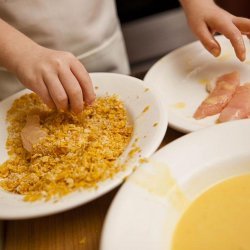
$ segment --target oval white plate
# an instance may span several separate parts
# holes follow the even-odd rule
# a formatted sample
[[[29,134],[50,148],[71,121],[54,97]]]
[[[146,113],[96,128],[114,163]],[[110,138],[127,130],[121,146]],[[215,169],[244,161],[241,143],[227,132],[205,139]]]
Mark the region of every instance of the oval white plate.
[[[246,173],[250,173],[250,142],[249,138],[250,130],[250,120],[241,120],[223,124],[204,129],[187,135],[169,144],[152,156],[150,162],[143,165],[129,178],[119,191],[112,204],[106,217],[102,235],[101,246],[101,250],[136,250],[140,249],[147,250],[171,250],[171,241],[175,227],[181,215],[185,209],[201,192],[217,182],[230,177]]]
[[[199,41],[194,42],[178,49],[165,56],[153,65],[144,78],[146,86],[153,87],[158,90],[158,95],[162,97],[164,103],[167,107],[169,112],[169,125],[174,128],[184,133],[194,131],[209,126],[214,125],[218,115],[213,116],[200,120],[196,120],[192,117],[199,104],[204,100],[207,95],[205,88],[205,83],[209,81],[213,81],[220,75],[236,70],[240,72],[242,82],[250,82],[250,46],[248,38],[244,38],[247,51],[247,58],[244,63],[240,62],[236,57],[233,49],[229,41],[223,36],[217,36],[216,38],[219,42],[222,48],[222,53],[220,57],[215,58],[204,49]]]
[[[22,201],[22,196],[13,194],[0,190],[0,219],[16,219],[36,217],[55,213],[69,209],[80,205],[99,197],[120,184],[124,178],[130,174],[136,161],[141,157],[148,157],[155,151],[163,139],[167,126],[167,120],[166,111],[152,91],[146,91],[141,80],[128,76],[110,73],[92,73],[91,77],[94,84],[97,88],[96,91],[97,97],[109,94],[117,94],[125,104],[131,119],[134,125],[134,133],[131,141],[121,158],[123,162],[126,158],[128,153],[133,147],[132,145],[136,138],[139,139],[137,143],[142,152],[136,154],[129,163],[126,171],[119,173],[112,179],[101,183],[97,190],[88,190],[76,192],[66,196],[57,202],[42,202],[40,201],[32,203]],[[4,162],[8,157],[5,148],[5,144],[7,136],[5,120],[7,111],[15,99],[26,93],[31,92],[28,90],[24,90],[8,98],[0,103],[0,163]],[[142,111],[148,106],[149,108],[147,112]],[[155,122],[159,125],[154,126]]]

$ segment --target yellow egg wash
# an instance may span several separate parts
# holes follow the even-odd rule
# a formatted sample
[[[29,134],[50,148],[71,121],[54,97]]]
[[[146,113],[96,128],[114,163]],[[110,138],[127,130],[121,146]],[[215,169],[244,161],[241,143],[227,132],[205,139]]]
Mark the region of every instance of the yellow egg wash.
[[[177,109],[184,109],[186,106],[187,105],[183,102],[179,102],[172,105],[172,106]]]
[[[200,79],[199,82],[201,85],[207,85],[210,81],[207,79]]]
[[[195,200],[187,209],[182,216],[176,228],[173,239],[172,246],[172,250],[250,250],[250,175],[245,175],[243,176],[233,177],[210,188]]]

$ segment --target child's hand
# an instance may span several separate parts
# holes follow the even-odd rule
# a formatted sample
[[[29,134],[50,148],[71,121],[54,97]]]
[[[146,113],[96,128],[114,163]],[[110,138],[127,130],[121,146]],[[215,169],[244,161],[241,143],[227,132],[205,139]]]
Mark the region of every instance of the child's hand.
[[[91,81],[91,80],[85,68],[71,53],[52,50],[37,45],[20,62],[16,62],[17,66],[15,72],[21,83],[39,95],[42,99],[49,107],[61,110],[71,110],[76,113],[82,112],[83,106],[83,101],[90,105],[95,99],[95,95]]]
[[[76,113],[82,112],[83,107],[83,103],[90,104],[95,100],[95,95],[90,77],[82,64],[70,53],[48,49],[39,45],[1,19],[0,20],[0,29],[4,36],[0,36],[0,46],[1,50],[0,57],[0,65],[4,67],[9,71],[15,74],[20,79],[21,83],[39,95],[42,99],[49,107],[65,110],[71,110]]]
[[[217,6],[212,0],[181,0],[182,4],[186,13],[187,19],[190,26],[193,31],[197,36],[200,40],[205,48],[212,54],[217,57],[221,54],[221,49],[219,44],[213,36],[217,32],[222,34],[231,41],[231,43],[234,48],[236,55],[241,61],[245,61],[246,54],[244,42],[242,36],[242,34],[250,35],[250,19],[237,17],[231,14]]]

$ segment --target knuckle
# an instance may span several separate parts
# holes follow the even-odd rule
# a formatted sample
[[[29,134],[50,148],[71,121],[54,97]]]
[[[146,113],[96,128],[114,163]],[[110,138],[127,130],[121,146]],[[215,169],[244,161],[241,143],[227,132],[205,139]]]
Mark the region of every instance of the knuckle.
[[[65,52],[65,57],[70,60],[75,59],[75,56],[70,52]]]
[[[55,56],[53,57],[52,62],[54,66],[55,66],[57,70],[63,70],[65,66],[69,64],[72,60],[75,60],[75,58],[73,54],[69,52],[61,52],[59,53]]]
[[[38,65],[38,71],[43,75],[49,74],[47,73],[51,70],[46,66],[48,65],[46,65],[42,63]]]
[[[243,46],[243,41],[240,33],[239,35],[237,32],[233,33],[232,34],[229,39],[230,39],[231,42],[234,46],[241,47]]]
[[[54,58],[53,63],[58,70],[61,70],[63,67],[63,61],[61,57],[58,56]]]
[[[50,62],[52,66],[53,67],[57,69],[57,70],[62,68],[64,64],[64,60],[63,57],[60,52],[55,54],[50,58]]]
[[[241,32],[236,28],[232,30],[232,36],[234,36],[239,39],[240,37],[241,39]]]
[[[38,85],[39,85],[38,77],[37,76],[32,74],[27,74],[29,75],[25,75],[27,76],[23,78],[22,81],[23,83],[29,86],[34,86],[34,87]]]
[[[66,95],[57,95],[55,98],[57,102],[60,107],[64,107],[66,104],[66,107],[68,103],[68,99]]]
[[[96,98],[96,94],[93,94],[89,95],[88,98],[87,96],[85,101],[88,103],[93,103],[94,102]]]
[[[70,90],[70,93],[72,97],[79,96],[81,95],[81,90],[77,88],[74,88]]]
[[[228,27],[220,32],[220,33],[224,34],[224,36],[230,40],[234,40],[241,39],[241,32],[234,26],[228,26]]]

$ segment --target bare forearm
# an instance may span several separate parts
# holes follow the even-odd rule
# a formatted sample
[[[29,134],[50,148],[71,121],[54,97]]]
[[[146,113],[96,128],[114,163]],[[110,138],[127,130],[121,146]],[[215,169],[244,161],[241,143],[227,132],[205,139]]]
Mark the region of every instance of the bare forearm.
[[[32,51],[35,47],[39,47],[38,45],[26,36],[17,30],[1,19],[0,20],[0,49],[1,47],[0,54],[0,66],[4,67],[10,71],[12,72],[16,72],[16,69],[20,59],[25,60],[25,55],[26,55],[33,52]]]

